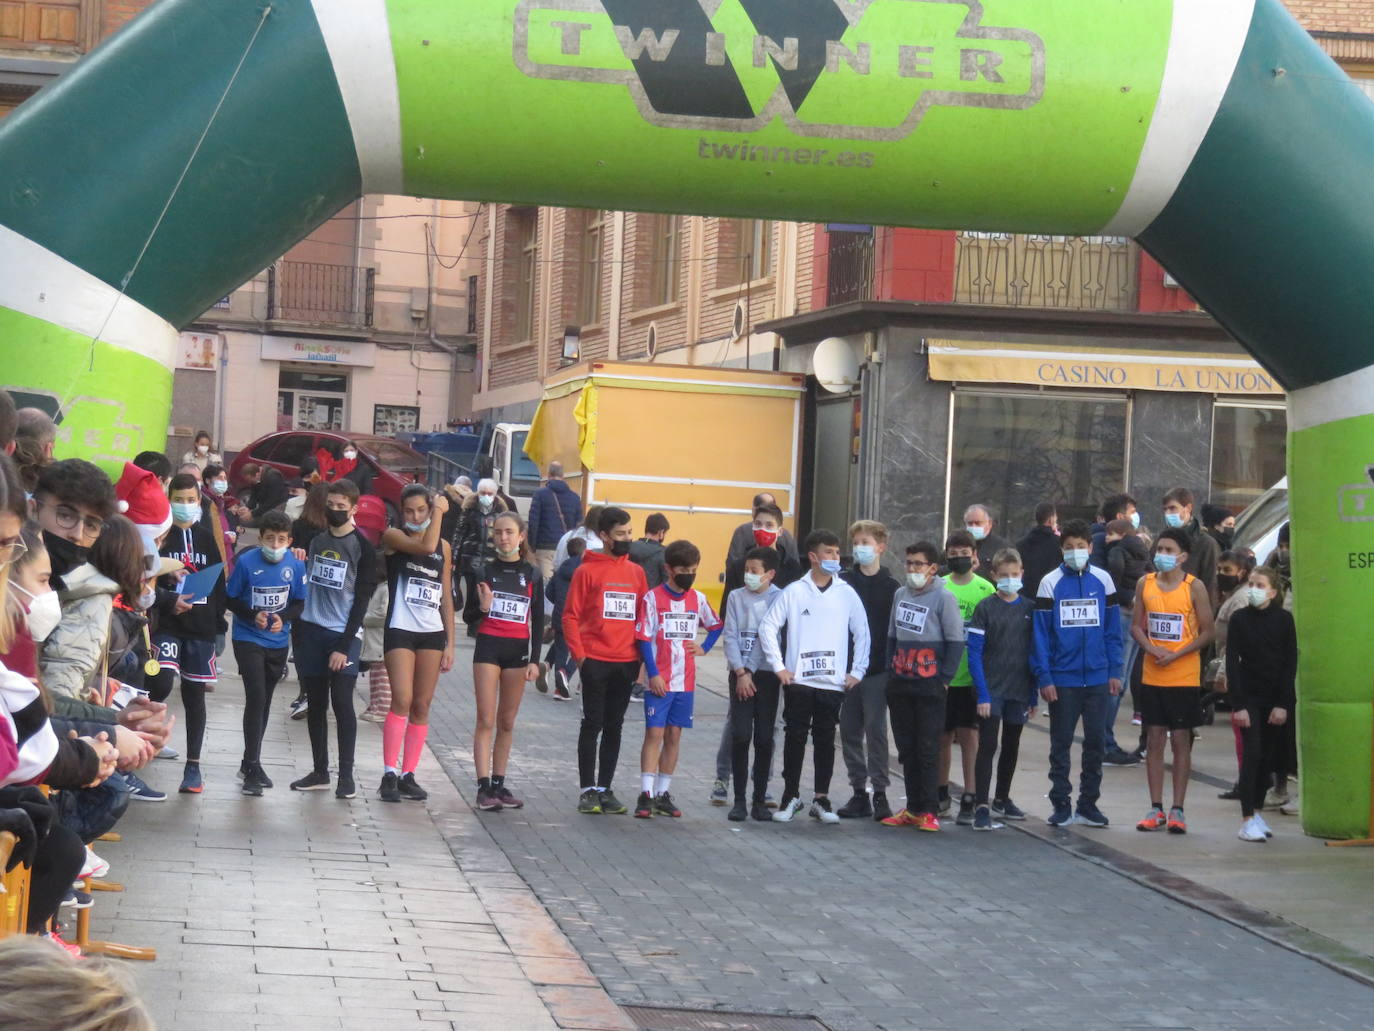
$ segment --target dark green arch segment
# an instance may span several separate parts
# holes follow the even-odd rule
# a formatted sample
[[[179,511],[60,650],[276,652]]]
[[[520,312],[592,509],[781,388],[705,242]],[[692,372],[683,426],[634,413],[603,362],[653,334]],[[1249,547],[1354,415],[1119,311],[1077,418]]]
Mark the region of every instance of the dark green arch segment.
[[[1374,363],[1367,327],[1374,325],[1374,292],[1368,278],[1374,267],[1374,106],[1334,65],[1277,0],[1258,0],[1249,36],[1217,116],[1188,172],[1161,215],[1140,236],[1141,243],[1291,390],[1323,382]]]
[[[42,104],[23,105],[4,122],[0,171],[0,221],[117,288],[132,266],[261,18],[265,3],[201,3],[194,0],[162,0],[84,60],[82,72],[45,88]],[[280,254],[362,192],[352,133],[327,50],[309,0],[271,0],[271,13],[127,292],[130,296],[180,328],[225,294],[261,270],[262,255]]]

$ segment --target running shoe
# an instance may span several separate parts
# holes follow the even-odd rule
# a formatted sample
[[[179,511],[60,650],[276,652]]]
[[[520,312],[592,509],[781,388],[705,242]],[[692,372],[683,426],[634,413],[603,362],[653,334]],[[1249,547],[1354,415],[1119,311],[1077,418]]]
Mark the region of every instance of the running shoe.
[[[723,806],[729,804],[729,794],[727,785],[724,780],[718,779],[713,782],[709,798],[712,805]]]
[[[1116,748],[1105,755],[1102,761],[1104,766],[1125,767],[1137,765],[1142,761],[1138,755]]]
[[[874,820],[880,822],[893,814],[886,796],[885,791],[875,790],[872,795],[872,816]]]
[[[1164,809],[1153,806],[1147,814],[1136,826],[1138,831],[1153,832],[1166,826],[1168,821]]]
[[[1222,800],[1233,801],[1238,801],[1240,798],[1239,783],[1233,785],[1230,789],[1224,792],[1218,793],[1217,797]]]
[[[1295,799],[1291,799],[1279,807],[1279,812],[1284,815],[1291,816],[1295,816],[1299,814],[1300,810],[1299,800]]]
[[[404,799],[414,801],[425,801],[428,797],[428,793],[417,783],[413,771],[402,775],[399,781],[399,792]],[[499,790],[493,788],[494,794],[500,795]],[[506,803],[502,800],[504,808]]]
[[[167,794],[153,788],[132,772],[123,775],[132,788],[130,795],[132,799],[148,802],[161,802],[167,799]]]
[[[1072,809],[1066,804],[1055,807],[1052,813],[1046,820],[1047,824],[1054,827],[1062,827],[1071,825],[1074,821]]]
[[[773,818],[773,811],[768,807],[766,803],[754,803],[750,809],[750,818],[759,822],[771,822]]]
[[[476,798],[476,806],[479,811],[499,812],[503,807],[500,799],[491,788],[479,787]]]
[[[641,792],[638,796],[633,815],[635,819],[652,819],[654,815],[654,801],[648,792]]]
[[[198,763],[192,763],[188,762],[185,767],[182,780],[179,789],[179,793],[199,794],[203,792],[203,781]]]
[[[399,778],[395,772],[385,772],[378,789],[378,797],[382,802],[398,803],[402,800],[399,788]],[[479,808],[483,808],[480,803],[482,795],[479,787]]]
[[[566,701],[570,700],[570,692],[568,687],[567,678],[561,669],[555,667],[554,676],[554,684],[552,696],[554,701]]]
[[[944,797],[940,798],[937,804],[937,816],[948,816],[953,809],[953,797],[947,794]]]
[[[679,819],[682,815],[681,810],[674,803],[669,792],[665,791],[654,798],[654,808],[655,814]]]
[[[93,895],[83,890],[72,888],[60,903],[60,908],[77,909],[89,909],[93,904]]]
[[[932,813],[923,813],[918,816],[916,827],[917,831],[930,832],[939,832],[941,829],[940,823],[936,815]]]
[[[1023,821],[1027,818],[1026,813],[1017,806],[1011,798],[998,800],[994,799],[991,805],[991,811],[993,816],[999,819],[1013,821]]]
[[[745,803],[742,799],[736,799],[735,803],[727,815],[727,819],[733,822],[743,822],[747,820],[749,815],[749,811]]]
[[[581,792],[576,810],[581,814],[598,815],[602,813],[600,801],[601,795],[594,788]]]
[[[632,699],[642,702],[645,696],[645,686],[637,683],[632,688]]]
[[[1172,808],[1169,812],[1167,820],[1167,832],[1173,834],[1187,834],[1187,828],[1186,821],[1183,809],[1177,806]]]
[[[1289,805],[1291,802],[1289,795],[1285,792],[1281,793],[1272,788],[1266,792],[1263,807],[1265,809],[1280,809],[1285,805]]]
[[[55,932],[50,932],[40,936],[45,940],[52,942],[56,946],[61,948],[74,958],[79,958],[83,955],[79,946],[73,943],[69,943],[64,940]]]
[[[86,860],[77,878],[84,879],[90,877],[99,879],[104,877],[110,872],[110,864],[97,855],[87,845],[86,852]]]
[[[300,696],[290,704],[289,711],[289,719],[298,721],[306,718],[308,714],[308,701],[305,696]]]
[[[764,797],[764,805],[771,810],[776,810],[778,807],[778,802],[771,793],[766,793]]]
[[[1131,720],[1131,724],[1138,727],[1143,725],[1142,715],[1138,712],[1134,712]]]
[[[873,807],[866,791],[857,791],[847,802],[835,812],[838,817],[844,819],[850,819],[867,818],[873,816]]]
[[[990,807],[986,805],[976,806],[972,827],[976,831],[991,831],[1002,826],[993,821]]]
[[[1075,823],[1096,828],[1106,828],[1109,824],[1109,820],[1094,803],[1084,803],[1080,801],[1075,816]]]
[[[800,798],[784,799],[780,807],[772,814],[772,820],[776,822],[791,822],[796,814],[802,811],[806,807]]]
[[[503,808],[514,809],[522,809],[524,804],[523,801],[512,793],[509,789],[503,784],[494,788],[495,793],[501,801]],[[405,789],[405,781],[403,777],[402,785],[403,793]],[[413,785],[413,774],[411,782]]]
[[[548,664],[541,662],[539,665],[539,672],[535,682],[536,689],[541,693],[547,694],[549,690],[548,677]]]
[[[369,709],[359,714],[358,719],[362,721],[377,723],[384,723],[388,712],[377,712]]]
[[[249,797],[261,797],[263,793],[263,787],[257,780],[250,776],[244,776],[240,789],[241,795]]]
[[[880,821],[882,825],[893,827],[918,827],[921,821],[921,817],[904,808],[892,815]]]
[[[332,784],[328,773],[316,771],[312,772],[290,784],[290,790],[299,791],[327,790]]]
[[[825,824],[838,824],[840,820],[839,816],[834,812],[828,797],[821,797],[813,800],[809,810],[810,817]]]
[[[176,750],[168,746],[164,746],[157,754],[154,758],[168,760],[173,760],[180,757],[180,753]]]
[[[338,775],[335,790],[335,798],[343,800],[353,799],[356,795],[356,787],[354,779],[351,773],[347,773],[341,770]]]
[[[270,789],[274,788],[274,783],[266,773],[261,763],[253,763],[250,772],[256,781],[265,789]]]
[[[1273,836],[1273,832],[1261,814],[1257,812],[1253,815],[1259,827],[1265,834],[1267,838]]]
[[[1257,818],[1253,816],[1244,822],[1237,835],[1240,840],[1255,843],[1264,843],[1268,840],[1265,831],[1258,825]]]
[[[971,826],[974,820],[975,796],[971,793],[965,793],[961,795],[958,813],[956,819],[956,824],[962,826]]]
[[[622,815],[628,812],[628,808],[622,803],[617,798],[611,790],[608,788],[601,792],[600,806],[603,814],[612,815]]]

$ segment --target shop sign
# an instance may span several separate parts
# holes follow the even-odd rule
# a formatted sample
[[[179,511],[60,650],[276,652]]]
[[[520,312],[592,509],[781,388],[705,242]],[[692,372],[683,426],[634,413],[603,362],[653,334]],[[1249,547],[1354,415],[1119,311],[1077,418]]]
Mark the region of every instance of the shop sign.
[[[375,365],[375,344],[367,342],[355,342],[297,338],[263,335],[261,349],[261,359],[316,364],[327,364],[371,367]]]
[[[945,340],[927,340],[929,373],[931,380],[986,383],[1027,384],[1053,388],[1076,388],[1106,390],[1144,390],[1219,394],[1284,395],[1284,389],[1262,366],[1247,358],[1199,353],[1167,353],[1109,349],[1037,348],[997,343]]]

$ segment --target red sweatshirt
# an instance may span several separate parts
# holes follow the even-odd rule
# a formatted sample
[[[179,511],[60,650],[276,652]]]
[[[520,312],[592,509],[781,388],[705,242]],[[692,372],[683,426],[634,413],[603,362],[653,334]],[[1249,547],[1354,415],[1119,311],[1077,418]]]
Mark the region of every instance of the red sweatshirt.
[[[633,662],[639,659],[636,641],[636,621],[640,602],[647,592],[647,582],[642,568],[627,556],[618,558],[601,551],[588,551],[574,574],[563,611],[562,628],[565,641],[575,662],[590,658],[607,662]]]

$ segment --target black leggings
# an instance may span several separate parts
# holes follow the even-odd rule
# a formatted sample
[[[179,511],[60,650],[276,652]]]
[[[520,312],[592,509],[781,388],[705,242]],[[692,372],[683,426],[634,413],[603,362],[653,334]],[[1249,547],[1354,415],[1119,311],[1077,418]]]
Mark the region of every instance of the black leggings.
[[[757,692],[747,700],[735,697],[735,674],[730,675],[731,702],[729,712],[731,731],[732,778],[736,802],[745,800],[749,769],[748,755],[751,741],[754,747],[752,803],[763,804],[774,748],[774,730],[780,694],[780,684],[775,674],[768,671],[757,671],[751,676]]]
[[[845,691],[824,689],[790,683],[784,690],[784,802],[799,797],[801,775],[808,735],[812,742],[814,781],[814,794],[818,797],[827,796],[834,768],[836,732]],[[772,726],[769,722],[768,731],[771,737]]]
[[[187,742],[186,757],[187,761],[199,761],[206,729],[207,715],[205,696],[205,687],[202,683],[188,681],[180,676]],[[179,675],[171,668],[164,665],[156,676],[146,678],[146,688],[152,701],[164,703],[171,694],[173,685]]]
[[[48,833],[38,847],[30,879],[27,925],[28,933],[35,934],[42,932],[47,922],[55,916],[63,899],[71,888],[85,862],[86,850],[80,838],[74,831],[54,820]]]
[[[624,717],[631,695],[631,690],[639,669],[640,662],[610,662],[586,658],[581,667],[583,713],[578,740],[579,788],[599,787],[610,788],[618,762]]]
[[[992,797],[1000,802],[1008,799],[1012,780],[1018,760],[1020,740],[1024,724],[1010,722],[994,716],[980,718],[979,741],[975,767],[976,781],[976,805],[988,804],[992,777],[993,758],[998,750],[999,724],[1001,728],[1001,749],[997,764],[996,792]]]
[[[315,773],[328,774],[329,761],[327,709],[331,704],[335,715],[339,754],[339,772],[352,774],[355,755],[357,721],[354,703],[355,674],[329,673],[322,676],[302,676],[301,681],[308,700],[307,720]]]
[[[1275,773],[1284,774],[1289,725],[1275,726],[1268,723],[1271,706],[1246,706],[1250,721],[1250,727],[1240,729],[1242,751],[1238,787],[1243,817],[1247,818],[1262,810],[1266,791],[1274,785]]]
[[[255,643],[235,640],[233,644],[235,657],[243,683],[245,698],[242,724],[244,739],[244,762],[259,763],[262,738],[268,721],[274,689],[284,674],[287,657],[287,648],[269,649]]]

